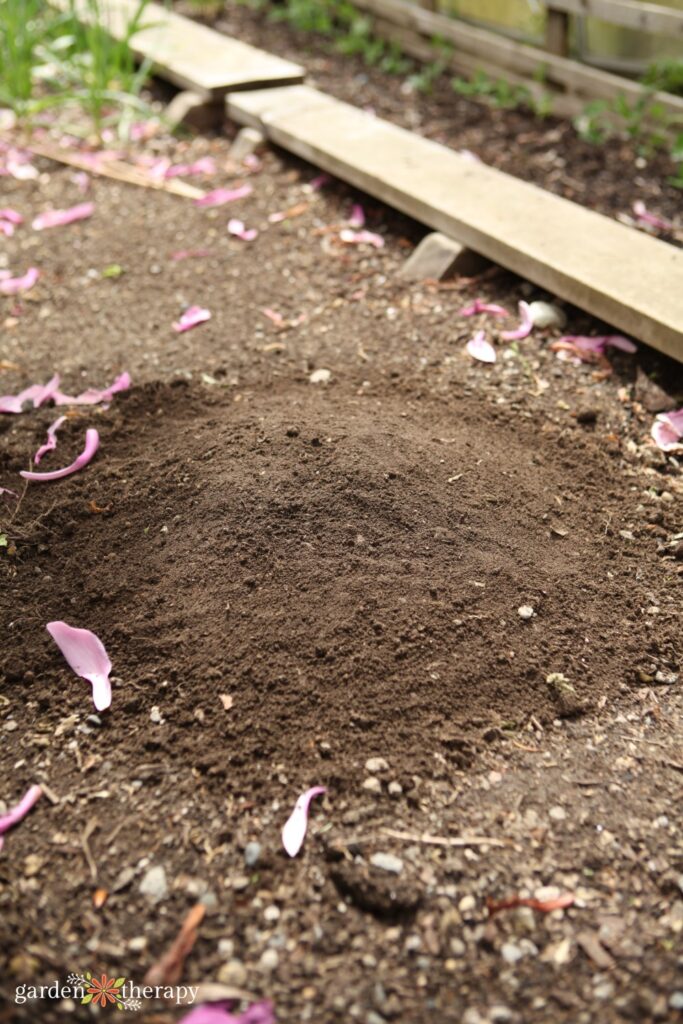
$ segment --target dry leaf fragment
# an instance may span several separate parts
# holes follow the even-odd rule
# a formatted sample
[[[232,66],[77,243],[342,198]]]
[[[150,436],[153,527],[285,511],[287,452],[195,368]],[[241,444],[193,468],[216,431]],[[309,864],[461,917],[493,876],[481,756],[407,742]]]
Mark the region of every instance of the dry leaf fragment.
[[[203,904],[197,903],[187,914],[176,938],[159,960],[149,968],[144,978],[144,984],[155,986],[169,986],[177,984],[182,974],[185,961],[192,949],[197,937],[197,930],[204,917],[206,909]]]

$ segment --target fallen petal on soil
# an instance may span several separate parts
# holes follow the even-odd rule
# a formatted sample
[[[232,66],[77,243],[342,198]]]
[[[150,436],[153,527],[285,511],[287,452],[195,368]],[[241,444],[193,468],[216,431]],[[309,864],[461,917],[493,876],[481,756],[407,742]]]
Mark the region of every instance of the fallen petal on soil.
[[[313,798],[326,792],[326,787],[316,786],[307,790],[298,798],[292,813],[282,830],[282,840],[284,848],[290,857],[295,857],[303,844],[307,829],[309,807]]]
[[[486,339],[483,331],[478,331],[474,337],[467,342],[466,346],[466,350],[470,356],[477,360],[487,363],[496,363],[496,353],[494,348]]]
[[[34,464],[38,465],[43,456],[48,452],[55,449],[57,445],[56,433],[65,421],[67,417],[61,416],[48,427],[47,434],[47,440],[36,452],[34,459]]]
[[[47,624],[46,628],[56,643],[70,667],[79,676],[91,682],[93,689],[93,698],[96,710],[103,711],[111,705],[111,688],[109,677],[112,666],[103,644],[97,636],[89,630],[73,627],[62,621],[54,621]]]
[[[384,247],[384,239],[377,234],[366,230],[355,231],[351,229],[342,229],[339,234],[340,240],[346,244],[368,244],[378,248]]]
[[[99,447],[99,434],[95,428],[87,428],[85,446],[82,452],[72,464],[61,469],[48,472],[20,471],[20,475],[25,479],[37,482],[48,482],[64,478],[82,469],[91,461]]]
[[[181,316],[179,320],[173,324],[173,329],[180,334],[202,323],[207,321],[211,318],[211,314],[209,310],[195,305],[188,308]]]
[[[243,221],[233,218],[228,221],[227,229],[230,234],[244,241],[252,241],[257,237],[258,233],[257,229],[253,228],[247,229]]]
[[[242,1013],[235,1015],[230,1012],[231,1002],[223,1001],[218,1003],[199,1005],[180,1019],[179,1024],[275,1024],[275,1018],[271,1001],[264,1001],[253,1004]]]
[[[664,452],[683,450],[683,414],[683,408],[672,412],[659,414],[656,418],[651,429],[651,435],[657,446]]]
[[[131,385],[131,378],[127,371],[118,376],[110,387],[102,390],[92,388],[88,389],[77,396],[69,396],[56,390],[52,396],[56,405],[92,405],[110,401],[114,394],[129,389]]]
[[[24,403],[30,402],[35,409],[50,398],[54,398],[60,381],[59,375],[55,375],[45,386],[39,385],[32,385],[15,396],[0,396],[0,412],[17,414],[22,412]]]
[[[494,316],[507,317],[510,315],[507,309],[497,304],[489,303],[477,298],[469,305],[464,307],[460,310],[458,315],[467,317],[482,313],[486,313]]]
[[[89,218],[94,212],[95,207],[93,202],[86,202],[64,210],[50,210],[38,215],[32,222],[32,228],[35,230],[42,230],[54,227],[67,225],[77,221]]]
[[[28,813],[42,795],[42,788],[38,785],[32,785],[20,802],[12,808],[5,814],[0,817],[0,848],[1,850],[4,842],[3,834],[23,819]]]
[[[518,307],[521,320],[520,326],[516,329],[512,331],[506,331],[501,333],[501,338],[507,341],[516,340],[520,340],[527,337],[531,332],[533,328],[533,319],[531,313],[529,304],[524,301],[520,301]]]
[[[11,295],[26,291],[34,286],[40,275],[38,268],[32,267],[22,277],[14,278],[6,278],[0,282],[0,293]]]
[[[236,188],[230,189],[221,188],[214,190],[195,200],[194,205],[200,207],[213,207],[218,206],[247,197],[251,194],[253,190],[252,185],[245,184]]]

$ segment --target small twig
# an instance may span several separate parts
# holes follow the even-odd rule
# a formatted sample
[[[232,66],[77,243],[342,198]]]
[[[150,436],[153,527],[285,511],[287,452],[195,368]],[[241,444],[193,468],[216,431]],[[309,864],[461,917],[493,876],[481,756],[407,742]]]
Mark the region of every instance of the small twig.
[[[512,841],[494,838],[477,836],[471,837],[443,837],[399,831],[388,828],[382,828],[381,831],[388,836],[396,839],[421,843],[420,844],[458,847],[477,846],[489,845],[490,846],[503,847],[515,845]]]
[[[205,192],[195,186],[175,179],[155,179],[132,165],[122,161],[112,159],[94,166],[77,155],[46,143],[32,143],[24,147],[29,152],[84,171],[134,185],[168,192],[186,198],[194,199],[201,198]]]
[[[89,847],[88,839],[98,827],[98,820],[95,818],[89,821],[85,827],[81,836],[80,841],[82,850],[90,871],[93,882],[97,881],[98,869]]]

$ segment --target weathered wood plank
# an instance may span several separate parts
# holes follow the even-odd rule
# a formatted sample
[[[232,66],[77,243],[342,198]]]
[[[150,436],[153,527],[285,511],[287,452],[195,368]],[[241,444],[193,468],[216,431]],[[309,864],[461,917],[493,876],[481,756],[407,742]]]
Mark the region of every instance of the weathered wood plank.
[[[281,85],[303,81],[305,73],[302,67],[221,34],[192,20],[168,11],[159,4],[149,3],[142,18],[142,28],[133,36],[130,45],[137,58],[150,60],[163,77],[183,88],[199,93],[207,99],[219,97],[231,91],[269,85]],[[139,0],[100,0],[99,5],[106,28],[114,38],[122,39],[139,6]],[[68,10],[73,2],[77,16],[86,24],[94,14],[89,0],[49,0],[58,8]]]
[[[227,99],[228,113],[235,120],[260,127],[266,137],[294,153],[571,302],[629,334],[683,361],[683,251],[490,167],[473,163],[452,151],[305,86],[231,94]]]
[[[428,39],[438,38],[453,45],[457,51],[527,77],[542,74],[545,82],[591,98],[612,100],[621,95],[631,102],[640,101],[647,91],[639,83],[561,56],[548,55],[541,49],[515,41],[492,32],[422,8],[405,0],[353,0],[354,6],[399,26],[415,30]],[[683,98],[659,91],[651,99],[669,113],[678,116],[683,115]]]
[[[547,0],[547,8],[576,15],[594,17],[612,24],[616,24],[646,32],[683,37],[683,11],[657,4],[632,0]]]

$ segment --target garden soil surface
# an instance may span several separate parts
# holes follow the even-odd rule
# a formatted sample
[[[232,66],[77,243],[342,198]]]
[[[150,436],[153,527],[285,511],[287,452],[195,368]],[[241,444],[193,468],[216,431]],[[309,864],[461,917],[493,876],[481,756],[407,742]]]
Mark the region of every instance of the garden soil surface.
[[[27,226],[38,211],[80,201],[72,170],[42,160],[37,181],[3,180],[3,200],[27,219],[6,242],[6,265],[18,273],[35,264],[42,276],[29,294],[3,298],[0,390],[10,395],[59,371],[67,393],[103,386],[128,369],[134,385],[106,406],[74,407],[41,469],[67,465],[80,452],[86,427],[97,426],[102,443],[92,465],[65,480],[24,485],[20,477],[56,414],[47,406],[0,420],[0,486],[20,491],[20,500],[2,495],[0,718],[0,797],[9,807],[35,782],[46,790],[31,814],[8,833],[0,861],[0,1022],[105,1019],[68,997],[16,1001],[26,989],[87,971],[142,983],[197,902],[206,909],[195,944],[173,981],[272,1000],[281,1023],[675,1021],[683,1008],[683,856],[679,810],[683,793],[680,672],[680,468],[648,439],[654,413],[680,403],[681,369],[645,349],[598,366],[560,362],[549,348],[558,328],[506,347],[490,318],[458,315],[477,295],[515,310],[518,299],[551,297],[495,268],[477,278],[406,285],[396,274],[421,229],[337,183],[311,191],[315,169],[266,151],[260,173],[229,165],[226,139],[148,145],[180,161],[210,153],[220,169],[205,187],[250,177],[252,196],[210,211],[174,196],[94,178],[92,219],[39,234]],[[112,708],[95,715],[88,683],[72,674],[44,627],[53,618],[96,631],[114,663]],[[282,850],[280,831],[300,792],[318,784],[328,791],[313,802],[307,842],[294,860]],[[344,246],[337,235],[358,198],[385,248]],[[479,327],[498,345],[495,366],[474,363],[463,346]],[[170,1024],[183,1014],[173,1003],[149,1000],[128,1018]],[[565,896],[574,898],[568,909],[487,906],[488,901]],[[180,335],[171,326],[190,303],[210,308],[212,320]],[[604,333],[606,327],[565,306],[570,333]],[[261,231],[251,244],[226,233],[230,215]],[[268,214],[296,208],[278,224]]]

